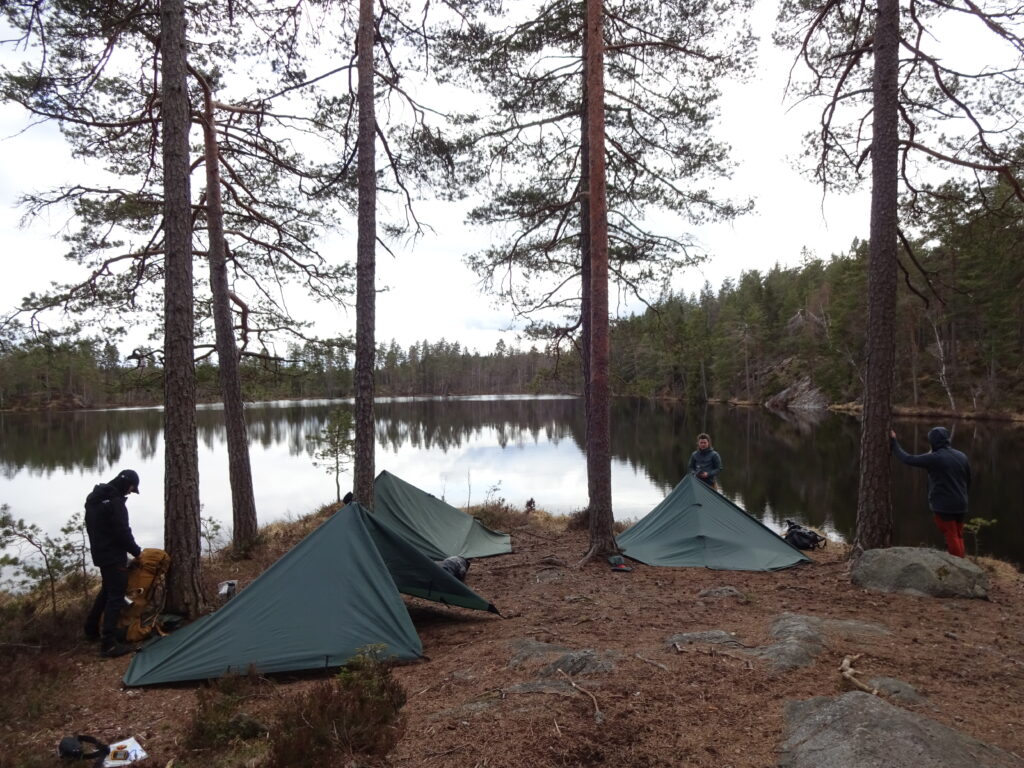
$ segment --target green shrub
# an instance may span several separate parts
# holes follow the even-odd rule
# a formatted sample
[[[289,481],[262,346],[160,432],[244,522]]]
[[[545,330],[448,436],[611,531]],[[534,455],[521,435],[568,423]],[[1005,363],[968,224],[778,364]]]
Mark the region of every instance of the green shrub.
[[[391,751],[400,738],[403,724],[400,711],[406,700],[406,695],[399,683],[392,678],[390,668],[381,658],[380,648],[369,648],[356,657],[334,678],[316,683],[281,712],[280,720],[273,736],[272,752],[274,768],[343,764],[343,758],[358,754],[381,757]]]

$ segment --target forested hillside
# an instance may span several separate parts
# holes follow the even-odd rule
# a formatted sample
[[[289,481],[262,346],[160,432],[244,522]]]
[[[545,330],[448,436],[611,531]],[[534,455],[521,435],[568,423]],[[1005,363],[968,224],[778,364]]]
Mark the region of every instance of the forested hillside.
[[[707,284],[698,294],[672,296],[640,316],[619,322],[613,335],[616,390],[621,394],[672,396],[689,400],[732,399],[761,402],[806,377],[832,404],[856,401],[861,394],[866,340],[866,300],[867,242],[855,242],[848,252],[824,260],[808,257],[797,267],[748,272],[715,290]],[[947,184],[936,202],[908,210],[919,228],[916,240],[904,242],[904,263],[911,265],[902,275],[897,310],[895,401],[900,405],[937,408],[956,412],[1020,410],[1024,400],[1024,267],[1020,207],[996,186],[970,198],[965,186]]]

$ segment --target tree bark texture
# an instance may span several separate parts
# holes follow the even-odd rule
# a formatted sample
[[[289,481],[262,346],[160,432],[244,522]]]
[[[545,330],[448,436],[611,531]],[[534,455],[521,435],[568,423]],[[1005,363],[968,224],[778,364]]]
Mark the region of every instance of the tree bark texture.
[[[584,67],[581,91],[581,151],[580,206],[581,312],[580,320],[581,330],[580,338],[584,404],[585,408],[585,434],[589,427],[591,400],[591,362],[590,358],[591,340],[591,288],[592,284],[591,265],[591,233],[589,193],[590,180],[589,155],[588,86],[586,72],[586,53],[588,49],[587,25],[584,23],[583,45]],[[588,500],[595,495],[591,473],[588,471]]]
[[[871,154],[872,170],[872,191],[868,278],[868,326],[859,468],[860,474],[855,535],[853,545],[854,556],[868,549],[890,546],[892,539],[891,461],[889,441],[895,360],[895,322],[897,286],[898,104],[899,0],[878,0],[878,19],[874,36],[873,117]]]
[[[590,218],[591,290],[590,407],[588,412],[587,447],[587,463],[589,492],[590,548],[585,559],[595,558],[617,551],[614,539],[611,491],[610,432],[608,277],[608,243],[605,159],[603,60],[603,5],[601,0],[586,0],[587,47],[585,53],[585,71],[587,95],[587,106],[589,183],[587,193]]]
[[[355,430],[354,499],[372,508],[375,468],[374,389],[375,326],[375,255],[376,221],[375,120],[374,85],[374,21],[372,0],[360,0],[360,19],[357,40],[358,70],[358,175],[356,345],[354,383],[354,426]]]
[[[221,195],[219,150],[211,91],[204,81],[204,138],[207,196],[207,217],[209,244],[210,283],[226,432],[233,517],[232,544],[237,554],[244,554],[255,540],[258,532],[251,468],[239,370],[239,358],[232,325],[223,220],[223,208]]]
[[[165,258],[164,413],[165,480],[164,489],[165,521],[165,549],[172,558],[166,584],[168,610],[190,617],[196,617],[202,608],[200,515],[197,442],[193,328],[192,223],[189,150],[190,110],[186,77],[185,10],[183,0],[166,0],[161,4],[162,116],[163,143]]]

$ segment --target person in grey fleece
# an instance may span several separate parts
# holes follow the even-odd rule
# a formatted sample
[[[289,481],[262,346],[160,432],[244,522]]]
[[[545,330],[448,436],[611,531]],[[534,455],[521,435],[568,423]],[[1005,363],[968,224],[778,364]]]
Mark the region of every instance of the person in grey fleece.
[[[711,446],[711,437],[706,433],[700,433],[697,438],[697,450],[691,454],[688,467],[690,472],[703,482],[718,491],[717,478],[723,468],[721,456]]]

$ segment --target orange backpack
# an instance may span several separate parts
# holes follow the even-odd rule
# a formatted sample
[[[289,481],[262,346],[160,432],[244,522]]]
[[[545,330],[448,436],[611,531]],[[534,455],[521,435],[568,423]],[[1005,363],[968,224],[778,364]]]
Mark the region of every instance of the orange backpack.
[[[139,642],[149,637],[156,629],[158,633],[157,619],[163,609],[164,597],[164,579],[170,564],[170,557],[165,551],[153,548],[145,548],[132,564],[129,570],[126,598],[131,604],[122,609],[118,624],[119,631],[123,632],[126,641],[130,643]]]

